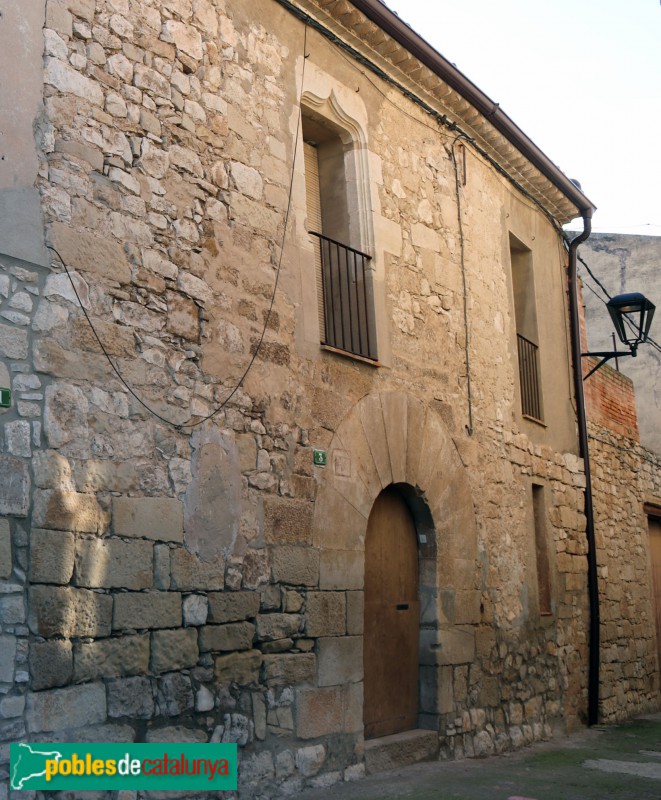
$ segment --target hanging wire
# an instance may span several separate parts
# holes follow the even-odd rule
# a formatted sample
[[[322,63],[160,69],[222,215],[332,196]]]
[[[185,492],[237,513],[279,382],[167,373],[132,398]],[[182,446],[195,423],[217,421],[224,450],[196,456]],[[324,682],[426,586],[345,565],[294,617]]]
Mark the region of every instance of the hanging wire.
[[[65,261],[55,247],[46,245],[58,258],[68,277],[82,311],[102,351],[116,376],[138,403],[159,420],[179,430],[196,427],[210,420],[223,410],[243,385],[258,356],[264,341],[273,308],[283,261],[286,238],[292,203],[296,160],[301,122],[300,100],[302,96],[305,74],[305,67],[308,56],[307,49],[307,38],[308,26],[304,25],[303,58],[301,77],[301,89],[299,99],[299,112],[294,144],[287,205],[284,219],[281,246],[271,297],[259,340],[245,369],[238,381],[225,399],[208,414],[192,423],[192,415],[185,423],[176,423],[158,413],[140,397],[126,380],[108,352],[95,328],[89,315],[82,302],[70,271]]]
[[[578,259],[585,268],[591,278],[601,290],[608,300],[612,299],[612,297],[601,281],[596,276],[587,263],[579,254]],[[644,344],[649,344],[652,348],[661,353],[661,347],[657,341],[649,335]],[[623,316],[624,321],[631,331],[636,332],[636,327],[626,315]],[[605,305],[607,305],[607,301],[602,298],[588,283],[585,284],[600,301]]]
[[[661,467],[661,459],[653,457],[653,454],[647,456],[635,449],[625,447],[616,444],[606,439],[590,434],[588,434],[589,439],[596,441],[609,446],[619,451],[631,454],[644,461],[651,464],[657,468]]]

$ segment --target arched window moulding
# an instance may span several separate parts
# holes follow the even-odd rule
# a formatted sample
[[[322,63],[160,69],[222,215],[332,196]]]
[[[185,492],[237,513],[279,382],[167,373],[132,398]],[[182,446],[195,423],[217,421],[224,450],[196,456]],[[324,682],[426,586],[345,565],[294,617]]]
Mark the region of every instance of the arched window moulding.
[[[347,184],[347,192],[352,212],[351,218],[358,221],[358,229],[351,232],[355,240],[349,244],[370,255],[375,256],[373,228],[371,218],[372,212],[367,141],[365,132],[367,125],[367,116],[362,100],[346,90],[328,85],[331,81],[310,65],[311,80],[306,80],[306,88],[301,97],[301,110],[304,116],[307,111],[321,118],[335,130],[341,139],[345,149],[344,159]]]

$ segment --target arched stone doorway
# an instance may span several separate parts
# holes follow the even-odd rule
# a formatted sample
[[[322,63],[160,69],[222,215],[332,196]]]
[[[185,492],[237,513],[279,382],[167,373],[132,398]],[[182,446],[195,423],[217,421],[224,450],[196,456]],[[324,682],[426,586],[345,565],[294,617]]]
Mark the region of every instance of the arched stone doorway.
[[[448,430],[434,410],[406,392],[379,392],[364,396],[340,423],[328,449],[328,468],[317,477],[320,482],[314,513],[313,544],[319,551],[320,576],[319,587],[322,591],[346,591],[348,604],[364,600],[365,578],[365,549],[368,521],[375,502],[384,489],[394,486],[405,502],[413,518],[418,549],[419,590],[418,667],[418,702],[416,727],[437,728],[444,701],[441,690],[442,667],[473,661],[475,646],[475,625],[479,620],[480,586],[477,561],[477,534],[468,477]],[[363,630],[350,629],[346,638],[361,640],[341,649],[359,659],[363,652]]]

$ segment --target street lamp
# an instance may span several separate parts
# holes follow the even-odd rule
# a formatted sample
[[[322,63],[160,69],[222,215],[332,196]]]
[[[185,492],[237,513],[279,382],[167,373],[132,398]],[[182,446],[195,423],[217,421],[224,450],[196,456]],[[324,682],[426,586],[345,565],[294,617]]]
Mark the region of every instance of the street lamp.
[[[637,292],[618,295],[610,299],[606,305],[616,331],[622,343],[629,347],[629,351],[602,351],[582,353],[582,357],[592,356],[602,358],[582,380],[586,380],[610,359],[615,357],[636,356],[638,345],[647,341],[651,324],[655,310],[655,305],[642,294]]]

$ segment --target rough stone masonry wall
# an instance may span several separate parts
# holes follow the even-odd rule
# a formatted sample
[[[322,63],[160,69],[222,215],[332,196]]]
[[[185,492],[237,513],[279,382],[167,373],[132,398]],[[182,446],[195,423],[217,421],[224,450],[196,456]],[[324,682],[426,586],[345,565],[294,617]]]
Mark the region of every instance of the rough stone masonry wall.
[[[0,356],[14,384],[16,405],[4,418],[2,465],[25,480],[10,484],[16,505],[5,508],[13,544],[13,572],[4,567],[5,605],[1,711],[7,739],[222,740],[241,744],[241,791],[249,798],[362,775],[362,595],[360,582],[320,587],[321,557],[313,538],[314,503],[323,473],[312,466],[312,447],[327,447],[341,420],[364,395],[387,388],[411,391],[444,420],[469,476],[478,532],[478,559],[472,566],[482,602],[466,623],[477,644],[442,663],[436,723],[447,755],[486,754],[549,736],[553,728],[576,725],[585,704],[585,564],[581,508],[582,466],[570,451],[537,444],[512,422],[515,375],[508,355],[509,305],[498,204],[511,202],[499,178],[472,161],[465,206],[476,427],[472,440],[466,434],[464,335],[453,173],[449,153],[426,129],[403,126],[402,116],[379,96],[369,102],[373,123],[371,160],[383,212],[374,239],[389,233],[386,286],[393,366],[380,370],[320,353],[303,358],[297,344],[303,250],[289,245],[277,301],[258,360],[243,386],[213,421],[193,430],[165,424],[144,409],[109,369],[55,254],[50,269],[7,261],[1,311],[19,315],[0,321]],[[158,413],[179,424],[208,413],[233,389],[261,332],[273,285],[291,174],[293,119],[303,32],[276,4],[174,0],[48,0],[44,33],[44,113],[37,130],[41,158],[39,178],[47,237],[70,267],[79,295],[106,348],[135,391]],[[554,572],[555,615],[543,621],[535,611],[529,481],[545,483]],[[354,96],[357,74],[310,33],[311,63],[328,62]],[[513,203],[549,253],[558,244],[548,225]],[[3,555],[9,544],[6,519],[0,529]]]
[[[659,707],[659,666],[657,662],[656,621],[651,582],[648,525],[642,504],[661,497],[661,462],[656,454],[641,446],[638,439],[634,387],[630,379],[607,365],[587,380],[586,399],[590,424],[590,438],[599,578],[601,626],[601,714],[605,721],[619,721]]]
[[[593,487],[595,503],[595,525],[597,540],[601,622],[601,716],[608,722],[620,721],[659,708],[659,669],[657,654],[655,609],[653,604],[649,560],[649,538],[647,518],[643,512],[643,503],[661,496],[661,463],[656,455],[632,440],[603,427],[592,425],[590,429],[590,447],[593,466]]]
[[[481,559],[489,565],[482,593],[482,603],[474,657],[470,664],[444,668],[440,731],[442,755],[457,758],[497,754],[579,728],[585,719],[586,695],[587,616],[585,519],[578,511],[585,482],[581,460],[570,454],[561,455],[531,442],[525,434],[499,431],[506,459],[480,466],[486,484],[481,499],[487,508],[479,523],[484,532],[481,544]],[[547,491],[547,529],[553,578],[553,615],[539,618],[535,593],[534,552],[530,551],[529,481],[544,485]],[[505,477],[511,470],[523,491],[509,513],[510,526],[503,536],[498,525],[502,506],[513,493]],[[514,593],[507,589],[508,578],[519,583],[520,592]],[[526,553],[526,565],[516,565],[516,553]],[[499,531],[495,542],[489,528]]]

